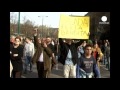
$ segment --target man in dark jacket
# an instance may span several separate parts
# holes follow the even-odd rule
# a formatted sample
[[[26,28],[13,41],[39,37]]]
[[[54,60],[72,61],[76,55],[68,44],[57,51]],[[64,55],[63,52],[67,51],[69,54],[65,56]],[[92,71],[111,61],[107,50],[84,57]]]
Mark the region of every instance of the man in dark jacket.
[[[110,69],[110,44],[108,44],[105,50],[105,54],[107,62],[106,66],[108,69],[109,71]]]
[[[63,42],[63,41],[60,37],[59,39],[59,43],[61,47],[60,49],[61,55],[60,53],[60,58],[57,60],[64,65],[64,77],[67,78],[71,77],[72,78],[76,78],[76,65],[78,58],[77,48],[80,44],[80,42],[75,43],[71,41],[73,40],[72,39],[68,39],[64,40],[67,42]]]

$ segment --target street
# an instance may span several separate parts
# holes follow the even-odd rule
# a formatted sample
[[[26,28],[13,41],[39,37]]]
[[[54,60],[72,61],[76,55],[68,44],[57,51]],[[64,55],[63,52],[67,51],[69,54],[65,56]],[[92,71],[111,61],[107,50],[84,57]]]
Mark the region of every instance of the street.
[[[64,78],[63,75],[63,65],[61,64],[60,63],[57,71],[54,67],[51,73],[50,78]],[[23,74],[22,77],[23,78],[38,78],[37,72],[36,65],[33,65],[33,72],[28,72],[27,74]],[[101,73],[101,78],[110,78],[110,72],[107,70],[106,69],[104,65],[101,65],[100,69]]]

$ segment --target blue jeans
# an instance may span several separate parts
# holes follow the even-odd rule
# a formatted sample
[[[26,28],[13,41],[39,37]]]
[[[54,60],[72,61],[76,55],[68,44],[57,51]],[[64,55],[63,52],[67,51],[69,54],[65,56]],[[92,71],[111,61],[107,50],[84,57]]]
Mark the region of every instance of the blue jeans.
[[[32,71],[32,62],[31,61],[32,57],[30,56],[26,56],[25,61],[25,71],[27,71],[28,66],[30,63],[30,71]]]

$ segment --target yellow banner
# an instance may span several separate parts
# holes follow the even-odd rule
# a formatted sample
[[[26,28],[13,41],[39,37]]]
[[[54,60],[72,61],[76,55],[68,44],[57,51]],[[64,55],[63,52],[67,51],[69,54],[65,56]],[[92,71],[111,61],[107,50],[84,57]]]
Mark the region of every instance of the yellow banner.
[[[80,17],[76,16],[73,16],[61,15],[60,18],[59,30],[58,37],[60,38],[64,38],[79,39],[89,39],[89,34],[88,36],[89,30],[90,17],[86,16],[78,16]]]

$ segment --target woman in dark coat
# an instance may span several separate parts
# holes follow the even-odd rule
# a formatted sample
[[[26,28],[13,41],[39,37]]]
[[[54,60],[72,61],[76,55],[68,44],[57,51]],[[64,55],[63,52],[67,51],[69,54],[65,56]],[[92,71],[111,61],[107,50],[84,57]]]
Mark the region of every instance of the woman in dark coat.
[[[13,66],[13,71],[12,72],[13,78],[21,78],[21,76],[23,68],[22,58],[23,56],[23,49],[22,45],[20,45],[21,40],[20,37],[16,37],[15,40],[15,42],[13,46],[11,47],[10,48],[10,56],[11,62]]]

